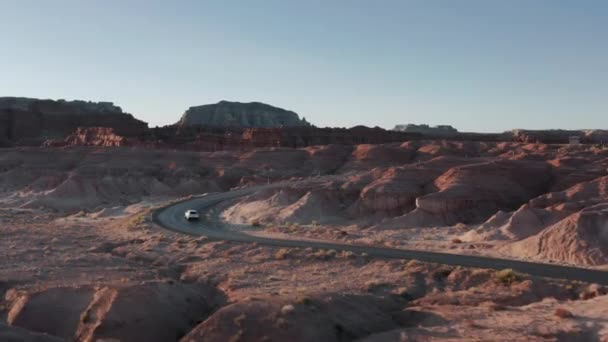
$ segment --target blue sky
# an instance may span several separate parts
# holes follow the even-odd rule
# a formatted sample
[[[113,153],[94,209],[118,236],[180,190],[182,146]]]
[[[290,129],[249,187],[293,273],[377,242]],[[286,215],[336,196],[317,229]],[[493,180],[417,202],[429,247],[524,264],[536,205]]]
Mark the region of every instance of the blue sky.
[[[242,0],[194,1],[74,0],[0,0],[0,42],[0,95],[112,101],[154,126],[175,122],[187,107],[224,100],[259,101],[293,110],[320,126],[350,127],[358,124],[390,128],[400,123],[450,124],[464,131],[499,131],[515,128],[608,128],[608,1],[512,0],[423,0],[417,1],[393,0]]]

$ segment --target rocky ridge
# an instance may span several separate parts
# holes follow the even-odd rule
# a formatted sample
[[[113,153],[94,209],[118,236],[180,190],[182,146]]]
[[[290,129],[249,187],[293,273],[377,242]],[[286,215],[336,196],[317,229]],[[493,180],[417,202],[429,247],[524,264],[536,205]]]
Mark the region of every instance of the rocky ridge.
[[[117,134],[127,136],[138,136],[145,132],[148,128],[145,122],[135,119],[131,114],[123,113],[121,109],[109,102],[101,102],[97,103],[84,101],[44,100],[24,98],[6,97],[0,99],[0,146],[13,145],[38,146],[48,139],[63,139],[81,127],[101,127],[112,128]]]

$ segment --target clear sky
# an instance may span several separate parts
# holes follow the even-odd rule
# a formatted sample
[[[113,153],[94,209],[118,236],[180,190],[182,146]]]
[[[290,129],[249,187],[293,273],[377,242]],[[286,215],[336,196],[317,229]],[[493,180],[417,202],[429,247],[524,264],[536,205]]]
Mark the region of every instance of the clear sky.
[[[240,0],[174,0],[0,0],[0,96],[18,96],[112,101],[154,126],[174,123],[188,106],[213,103],[223,99],[242,102],[259,101],[296,111],[318,126],[350,127],[359,124],[389,128],[400,123],[450,124],[463,131],[499,131],[515,128],[608,128],[608,1],[600,0],[443,0]]]

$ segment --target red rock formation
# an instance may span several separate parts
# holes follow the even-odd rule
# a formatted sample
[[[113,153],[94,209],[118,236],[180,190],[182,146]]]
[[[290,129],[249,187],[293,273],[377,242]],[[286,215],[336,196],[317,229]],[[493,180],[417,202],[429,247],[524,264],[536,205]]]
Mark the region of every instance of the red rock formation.
[[[132,115],[125,113],[119,108],[110,103],[96,103],[80,101],[60,101],[19,98],[0,98],[0,145],[39,145],[44,141],[50,139],[63,139],[79,127],[109,127],[114,129],[117,134],[125,136],[138,136],[143,134],[147,128],[147,123],[136,119]]]
[[[509,208],[515,209],[522,203],[543,193],[547,189],[550,170],[546,164],[541,162],[507,161],[493,161],[491,162],[461,166],[452,168],[434,181],[434,185],[439,191],[417,198],[416,203],[417,208],[427,213],[440,217],[447,223],[468,222],[478,221],[486,218],[500,209]]]
[[[608,205],[603,203],[594,206],[588,207],[560,221],[538,234],[518,242],[507,248],[521,256],[540,257],[551,260],[557,260],[571,263],[589,265],[600,265],[608,262]]]
[[[127,139],[124,137],[116,134],[113,128],[103,127],[79,128],[64,140],[65,144],[70,145],[95,146],[114,147],[127,146]]]

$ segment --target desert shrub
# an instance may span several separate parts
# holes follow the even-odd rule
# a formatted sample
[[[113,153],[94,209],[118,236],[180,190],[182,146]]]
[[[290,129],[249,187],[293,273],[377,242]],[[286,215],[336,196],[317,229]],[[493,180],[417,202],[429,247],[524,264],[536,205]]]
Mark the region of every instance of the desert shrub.
[[[366,290],[369,292],[373,291],[380,288],[388,285],[387,283],[379,281],[380,280],[368,280],[370,281],[366,281],[365,286]]]
[[[303,295],[304,296],[299,296],[296,300],[296,304],[305,305],[312,305],[313,302],[311,298]]]
[[[284,248],[280,248],[275,254],[275,259],[279,259],[280,260],[284,259],[288,257],[290,252],[288,249]]]
[[[432,275],[434,279],[439,281],[449,277],[452,271],[452,269],[448,268],[440,268],[432,272]]]
[[[149,220],[152,210],[152,209],[148,209],[129,217],[124,221],[123,220],[126,230],[131,231],[137,230],[142,228],[148,224]]]
[[[323,260],[327,260],[336,256],[337,252],[337,251],[333,249],[329,250],[325,250],[321,249],[316,252],[312,254],[313,258]]]
[[[412,259],[408,261],[407,262],[405,265],[407,267],[415,267],[420,265],[420,263],[419,261],[415,259]]]
[[[505,285],[510,285],[515,282],[519,281],[522,279],[521,275],[520,275],[511,269],[502,269],[504,270],[496,271],[495,276],[496,280]]]
[[[458,238],[455,238],[450,241],[453,243],[458,244],[462,243],[462,240]]]
[[[406,299],[411,300],[412,298],[411,294],[409,293],[409,289],[405,287],[401,287],[396,290],[397,295],[401,297]]]
[[[455,225],[455,228],[462,230],[463,230],[467,229],[467,225],[463,223],[460,222]]]
[[[350,251],[342,251],[341,257],[342,256],[344,258],[352,258],[356,256],[354,252]]]

